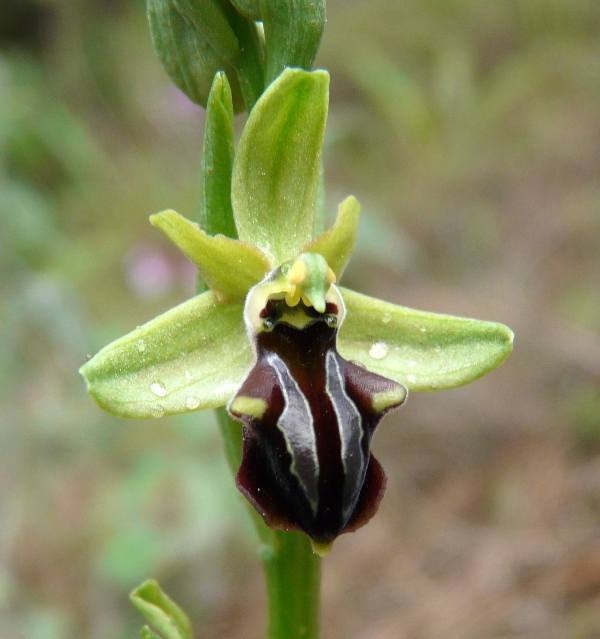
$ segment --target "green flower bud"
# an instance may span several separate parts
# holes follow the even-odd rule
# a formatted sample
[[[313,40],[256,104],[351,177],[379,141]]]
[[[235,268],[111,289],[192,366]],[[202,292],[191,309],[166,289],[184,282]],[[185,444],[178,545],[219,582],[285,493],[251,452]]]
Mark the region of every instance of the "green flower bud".
[[[260,0],[260,12],[264,27],[265,39],[265,77],[267,85],[278,77],[286,67],[297,67],[310,70],[314,62],[323,32],[325,20],[325,0]]]
[[[205,107],[208,99],[214,76],[219,71],[225,71],[231,87],[234,111],[239,112],[244,111],[244,102],[235,66],[236,62],[240,55],[239,43],[228,19],[226,7],[217,0],[204,0],[196,2],[189,0],[148,0],[148,14],[154,46],[167,72],[175,84],[194,102]]]

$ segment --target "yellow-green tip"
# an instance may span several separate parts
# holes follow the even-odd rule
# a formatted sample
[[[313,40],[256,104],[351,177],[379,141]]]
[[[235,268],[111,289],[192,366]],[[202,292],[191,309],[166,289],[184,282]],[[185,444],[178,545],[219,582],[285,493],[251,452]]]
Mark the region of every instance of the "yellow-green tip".
[[[267,405],[265,401],[261,399],[244,396],[236,396],[229,406],[229,411],[233,414],[239,417],[248,416],[257,419],[261,419],[266,411]]]
[[[291,264],[285,275],[287,280],[294,288],[294,292],[285,296],[286,303],[290,306],[296,306],[301,299],[307,305],[313,306],[320,313],[324,313],[326,308],[326,296],[331,286],[335,282],[336,278],[334,273],[322,255],[314,253],[304,253],[297,257]]]
[[[333,542],[319,542],[312,539],[311,540],[313,552],[321,557],[327,556],[330,552],[332,548]]]

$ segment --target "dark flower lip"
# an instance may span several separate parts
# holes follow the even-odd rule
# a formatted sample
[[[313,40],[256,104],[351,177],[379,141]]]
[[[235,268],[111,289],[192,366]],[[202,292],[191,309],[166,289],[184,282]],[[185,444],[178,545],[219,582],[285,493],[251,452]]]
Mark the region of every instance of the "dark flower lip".
[[[257,360],[229,405],[231,415],[244,423],[243,457],[236,479],[237,486],[271,528],[302,531],[310,537],[317,552],[325,553],[338,535],[359,529],[375,514],[385,491],[386,480],[385,473],[370,451],[371,440],[376,427],[385,412],[403,403],[407,394],[403,386],[342,358],[336,348],[338,326],[324,321],[328,315],[309,312],[309,321],[302,329],[275,318],[282,314],[278,303],[265,306],[265,317],[272,317],[273,326],[254,335]],[[337,310],[333,304],[325,309],[331,313]]]

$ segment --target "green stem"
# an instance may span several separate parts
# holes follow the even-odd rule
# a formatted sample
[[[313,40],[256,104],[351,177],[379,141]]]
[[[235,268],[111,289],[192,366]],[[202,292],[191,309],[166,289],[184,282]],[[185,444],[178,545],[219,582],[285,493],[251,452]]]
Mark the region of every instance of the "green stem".
[[[269,603],[269,626],[268,639],[319,639],[319,629],[321,558],[313,552],[309,538],[302,533],[277,531],[275,535],[278,543],[275,549],[265,548],[260,554],[265,570]]]

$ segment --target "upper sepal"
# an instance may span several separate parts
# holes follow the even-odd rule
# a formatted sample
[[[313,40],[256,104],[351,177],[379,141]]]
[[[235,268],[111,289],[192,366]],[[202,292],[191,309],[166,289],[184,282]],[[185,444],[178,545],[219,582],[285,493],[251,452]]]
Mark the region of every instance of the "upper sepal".
[[[496,323],[425,312],[391,304],[341,288],[342,294],[347,307],[347,318],[340,331],[338,343],[340,353],[348,359],[358,361],[374,372],[405,385],[410,391],[430,391],[447,389],[461,386],[477,379],[498,366],[506,359],[512,350],[513,334],[506,326]]]
[[[148,418],[221,406],[233,395],[253,360],[242,317],[243,308],[240,304],[221,304],[210,291],[187,301],[110,344],[80,368],[80,372],[86,380],[89,392],[102,408],[115,415],[127,418]]]
[[[255,105],[244,128],[235,156],[232,183],[232,202],[235,221],[240,239],[258,248],[268,257],[272,269],[297,256],[312,237],[322,149],[328,105],[329,75],[323,71],[308,72],[298,69],[286,69],[268,88]]]

